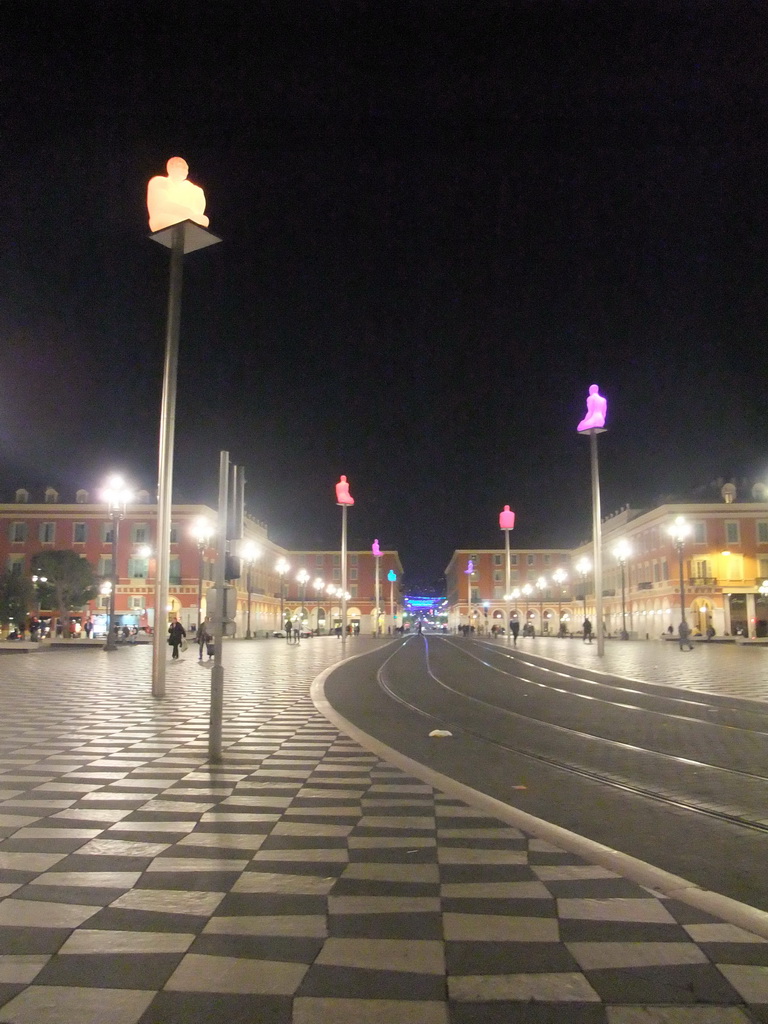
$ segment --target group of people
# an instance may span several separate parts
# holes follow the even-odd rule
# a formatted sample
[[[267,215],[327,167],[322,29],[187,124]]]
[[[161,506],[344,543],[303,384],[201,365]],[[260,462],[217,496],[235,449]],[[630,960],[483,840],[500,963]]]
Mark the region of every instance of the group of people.
[[[206,617],[197,631],[196,640],[198,647],[198,660],[203,661],[204,648],[209,661],[215,654],[214,640],[210,617]],[[184,649],[187,635],[186,630],[178,619],[174,619],[168,627],[168,643],[172,648],[172,659],[178,659],[180,649]]]

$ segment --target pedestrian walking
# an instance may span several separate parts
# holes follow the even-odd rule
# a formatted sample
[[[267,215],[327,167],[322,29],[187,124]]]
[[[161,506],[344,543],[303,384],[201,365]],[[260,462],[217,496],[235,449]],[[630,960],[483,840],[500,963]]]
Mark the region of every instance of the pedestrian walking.
[[[285,630],[288,643],[290,643],[292,639],[293,626],[292,622],[289,618],[285,623]]]
[[[585,617],[583,624],[583,642],[591,644],[592,642],[592,625],[589,619]]]
[[[520,627],[518,619],[511,619],[509,625],[510,629],[513,639],[513,643],[516,647]]]
[[[183,642],[186,636],[186,631],[181,623],[175,618],[170,625],[168,631],[168,642],[172,649],[172,659],[179,659],[179,649]]]
[[[684,619],[680,623],[678,628],[679,644],[680,650],[688,650],[693,651],[694,648],[691,639],[691,628]]]
[[[206,617],[199,627],[197,635],[197,640],[199,651],[198,661],[202,661],[204,648],[208,651],[213,642],[213,638],[211,630],[211,621],[209,617]],[[211,656],[209,652],[209,657]]]

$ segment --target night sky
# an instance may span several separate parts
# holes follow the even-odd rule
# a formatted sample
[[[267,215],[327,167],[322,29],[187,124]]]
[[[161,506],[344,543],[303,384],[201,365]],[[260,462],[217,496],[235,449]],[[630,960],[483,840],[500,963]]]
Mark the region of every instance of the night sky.
[[[604,512],[688,494],[718,477],[768,476],[767,347],[768,33],[764,2],[549,2],[328,0],[187,2],[8,0],[0,6],[1,253],[0,258],[0,500],[11,501],[15,487],[94,488],[111,468],[155,491],[169,252],[147,240],[146,181],[178,153],[206,193],[212,231],[225,241],[185,259],[174,500],[216,502],[219,449],[247,468],[246,507],[288,547],[335,547],[341,530],[332,484],[345,472],[357,502],[349,517],[350,545],[398,547],[410,587],[436,582],[456,547],[502,545],[497,513],[506,502],[517,512],[516,546],[572,546],[591,534],[588,442],[575,433],[589,384],[597,381],[609,401],[609,431],[600,440]]]

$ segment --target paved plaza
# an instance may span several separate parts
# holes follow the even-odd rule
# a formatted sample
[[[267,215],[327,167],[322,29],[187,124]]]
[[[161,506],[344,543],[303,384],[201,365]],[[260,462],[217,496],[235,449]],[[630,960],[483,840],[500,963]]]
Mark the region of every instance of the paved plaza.
[[[487,804],[425,782],[426,774],[362,746],[320,713],[310,697],[311,683],[340,657],[342,644],[333,638],[316,638],[293,647],[275,639],[226,645],[224,765],[207,765],[209,670],[192,651],[168,667],[168,696],[160,702],[150,696],[151,649],[58,650],[0,656],[4,704],[0,752],[0,1024],[359,1024],[495,1024],[501,1022],[588,1024],[741,1024],[768,1020],[768,915],[747,929],[672,896],[610,868],[490,813]],[[738,696],[765,699],[766,650],[717,647],[682,655],[674,644],[610,643],[603,668],[650,680],[652,670],[684,685],[739,687]],[[597,662],[594,649],[576,642],[537,638],[529,648],[537,654]],[[376,650],[377,643],[362,637],[346,645],[350,655]]]

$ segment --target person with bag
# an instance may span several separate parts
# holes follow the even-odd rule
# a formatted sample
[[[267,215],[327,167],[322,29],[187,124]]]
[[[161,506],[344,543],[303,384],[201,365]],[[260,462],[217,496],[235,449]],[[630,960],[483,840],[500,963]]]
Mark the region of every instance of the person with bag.
[[[202,661],[203,655],[203,648],[205,647],[209,659],[213,654],[213,637],[211,631],[211,625],[210,618],[206,617],[199,629],[197,635],[197,641],[199,649],[199,656],[198,660]]]
[[[174,619],[170,625],[168,631],[168,642],[172,649],[172,659],[179,659],[179,648],[182,644],[186,636],[186,631],[178,619]]]

